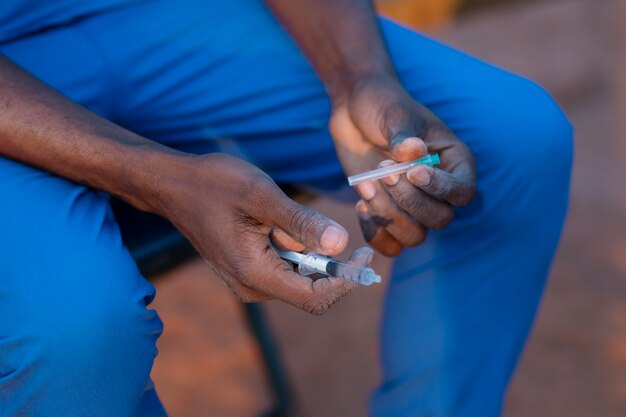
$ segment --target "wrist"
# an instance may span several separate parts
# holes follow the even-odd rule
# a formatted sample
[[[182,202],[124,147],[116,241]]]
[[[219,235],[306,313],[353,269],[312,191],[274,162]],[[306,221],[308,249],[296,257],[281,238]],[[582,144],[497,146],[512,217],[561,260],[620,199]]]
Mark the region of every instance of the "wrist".
[[[380,71],[358,72],[344,75],[342,79],[336,79],[334,87],[327,86],[328,92],[333,109],[340,107],[345,104],[353,98],[359,95],[359,93],[368,89],[387,89],[394,90],[401,85],[395,72],[379,70]]]
[[[368,85],[375,84],[398,84],[399,82],[394,69],[381,66],[378,68],[360,68],[349,71],[338,71],[336,75],[325,81],[325,86],[331,101],[332,107],[338,107],[346,102],[355,92]]]
[[[161,145],[154,146],[132,146],[124,151],[129,158],[124,162],[125,167],[115,178],[110,179],[116,183],[112,193],[141,210],[154,213],[167,217],[173,202],[176,198],[176,194],[181,192],[189,174],[190,160],[197,157],[195,155],[183,153]]]

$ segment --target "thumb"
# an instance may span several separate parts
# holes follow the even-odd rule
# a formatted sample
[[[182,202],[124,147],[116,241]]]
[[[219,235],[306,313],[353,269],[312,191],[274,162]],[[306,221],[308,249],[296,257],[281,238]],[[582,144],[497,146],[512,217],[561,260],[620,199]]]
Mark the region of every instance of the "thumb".
[[[275,196],[269,203],[267,223],[280,229],[310,250],[316,251],[326,255],[336,255],[344,250],[348,242],[348,233],[343,227],[316,211],[301,205],[290,199],[280,190],[280,195]]]
[[[421,138],[416,135],[414,131],[405,129],[396,132],[391,135],[389,139],[389,151],[392,159],[398,162],[408,162],[425,156],[428,152],[427,146]]]
[[[398,162],[405,162],[417,159],[426,155],[428,151],[427,147],[420,134],[423,129],[419,129],[421,123],[414,121],[414,115],[402,107],[391,107],[384,115],[383,127],[382,131],[388,142],[389,150],[391,158]]]

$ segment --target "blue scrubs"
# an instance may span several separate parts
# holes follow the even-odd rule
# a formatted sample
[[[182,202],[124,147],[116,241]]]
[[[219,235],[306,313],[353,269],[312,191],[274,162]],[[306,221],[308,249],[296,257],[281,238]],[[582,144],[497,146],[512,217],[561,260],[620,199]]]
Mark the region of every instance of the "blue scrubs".
[[[432,232],[424,245],[403,252],[396,260],[385,306],[381,338],[382,382],[371,398],[370,415],[377,417],[431,416],[494,417],[500,414],[503,396],[532,323],[559,237],[566,211],[572,154],[572,128],[554,101],[536,84],[473,58],[382,18],[382,29],[401,80],[412,96],[432,110],[473,150],[478,162],[478,194],[473,204],[457,210],[457,218],[446,230]],[[56,89],[95,112],[135,132],[172,147],[192,152],[226,151],[244,157],[268,172],[276,180],[330,189],[346,183],[327,130],[329,104],[322,85],[297,47],[258,0],[156,0],[128,4],[0,44],[1,52]],[[161,324],[156,314],[147,309],[155,290],[141,276],[123,244],[105,194],[8,159],[0,158],[0,264],[0,411],[0,416],[164,416],[149,377]]]

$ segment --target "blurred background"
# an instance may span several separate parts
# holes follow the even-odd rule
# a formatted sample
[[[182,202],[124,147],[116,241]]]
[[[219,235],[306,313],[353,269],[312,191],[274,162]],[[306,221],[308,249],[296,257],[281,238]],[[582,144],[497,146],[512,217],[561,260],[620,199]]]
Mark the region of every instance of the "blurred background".
[[[626,0],[379,0],[381,11],[438,39],[498,65],[534,79],[551,91],[576,126],[576,154],[569,218],[537,322],[509,392],[505,409],[506,417],[555,416],[626,416],[626,139]],[[242,308],[202,261],[196,259],[157,277],[158,295],[154,304],[166,325],[159,343],[160,352],[153,373],[159,394],[172,417],[243,417],[264,415],[275,403],[265,361]],[[365,416],[368,395],[378,382],[377,337],[384,285],[359,289],[322,317],[313,317],[275,301],[263,304],[267,329],[273,334],[290,393],[299,416]],[[317,198],[309,204],[350,228],[353,248],[363,244],[352,207]],[[374,267],[386,277],[390,262],[379,256]]]

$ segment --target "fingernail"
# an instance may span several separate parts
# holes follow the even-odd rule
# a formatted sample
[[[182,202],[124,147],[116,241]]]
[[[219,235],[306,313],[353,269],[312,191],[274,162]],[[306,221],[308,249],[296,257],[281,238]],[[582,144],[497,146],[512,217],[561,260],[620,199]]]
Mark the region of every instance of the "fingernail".
[[[427,154],[428,150],[426,145],[422,139],[417,137],[411,137],[405,139],[394,147],[392,151],[392,157],[397,160],[405,160],[410,154],[412,158],[417,154],[422,155]],[[401,158],[403,159],[396,159]]]
[[[390,175],[390,176],[382,178],[381,181],[382,181],[388,186],[393,186],[398,182],[400,178],[399,175]]]
[[[365,182],[367,183],[360,184],[358,187],[361,197],[366,200],[370,200],[374,198],[376,194],[376,189],[375,185],[371,182]]]
[[[392,186],[396,184],[399,180],[400,179],[398,175],[394,175],[386,177],[385,177],[380,180],[388,186]],[[378,168],[382,168],[390,166],[396,164],[396,162],[392,160],[385,160],[380,163],[379,162]]]
[[[411,170],[407,173],[408,178],[415,184],[421,186],[428,186],[431,181],[431,174],[426,168],[420,167],[415,169]]]
[[[374,251],[369,247],[365,246],[357,249],[351,256],[350,259],[354,261],[353,263],[357,264],[361,264],[363,266],[369,266],[373,260],[374,256]]]
[[[427,152],[427,147],[425,143],[421,138],[417,137],[413,137],[406,140],[413,146],[417,148],[422,148],[423,152]]]
[[[320,243],[323,248],[330,251],[333,251],[340,248],[344,245],[346,241],[348,236],[346,230],[336,225],[331,225],[326,228],[322,235]]]

